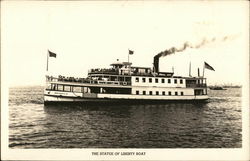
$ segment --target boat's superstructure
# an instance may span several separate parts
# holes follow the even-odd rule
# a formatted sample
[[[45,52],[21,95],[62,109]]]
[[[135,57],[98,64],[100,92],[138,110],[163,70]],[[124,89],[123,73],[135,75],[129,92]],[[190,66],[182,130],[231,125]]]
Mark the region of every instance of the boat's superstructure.
[[[186,77],[174,76],[174,72],[159,72],[158,65],[152,69],[147,67],[133,67],[131,62],[120,62],[111,63],[111,68],[101,69],[93,69],[89,70],[87,78],[79,78],[59,76],[58,77],[46,76],[46,88],[44,94],[44,99],[45,103],[54,102],[101,102],[126,101],[130,102],[159,101],[177,101],[204,100],[208,99],[207,92],[206,78],[198,76],[199,77]]]

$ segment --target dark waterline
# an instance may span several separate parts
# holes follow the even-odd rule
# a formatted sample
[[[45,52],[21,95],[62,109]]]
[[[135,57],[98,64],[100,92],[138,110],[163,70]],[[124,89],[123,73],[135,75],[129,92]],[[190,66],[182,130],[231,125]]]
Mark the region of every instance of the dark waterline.
[[[210,99],[207,103],[196,104],[190,103],[174,103],[162,104],[140,105],[92,105],[92,106],[68,104],[64,105],[48,105],[44,106],[43,102],[42,87],[35,88],[14,88],[10,89],[9,107],[10,111],[9,138],[9,147],[12,148],[240,148],[242,143],[241,132],[242,132],[241,113],[241,89],[237,88],[220,91],[209,91]]]

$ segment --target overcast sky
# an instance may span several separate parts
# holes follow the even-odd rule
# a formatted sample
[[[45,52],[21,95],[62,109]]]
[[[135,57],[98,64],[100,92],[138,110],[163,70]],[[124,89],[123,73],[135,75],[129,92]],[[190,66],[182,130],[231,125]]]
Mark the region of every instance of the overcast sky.
[[[216,70],[214,71],[205,70],[205,75],[208,79],[208,84],[220,84],[227,83],[240,84],[247,78],[248,56],[248,23],[248,2],[227,1],[221,2],[185,1],[160,1],[156,2],[136,1],[137,2],[127,1],[118,2],[112,1],[93,2],[79,1],[60,1],[56,2],[48,1],[29,2],[27,1],[19,2],[3,1],[1,9],[1,34],[2,72],[4,76],[3,80],[8,82],[11,86],[16,85],[41,85],[45,82],[47,51],[48,49],[57,54],[57,58],[49,58],[49,74],[54,75],[61,75],[82,77],[86,77],[89,68],[107,67],[118,58],[121,61],[127,61],[128,53],[128,49],[134,50],[134,55],[129,56],[134,66],[139,66],[152,67],[153,57],[160,52],[168,49],[172,47],[180,48],[186,42],[196,45],[206,39],[206,43],[199,48],[188,48],[182,52],[176,53],[166,57],[160,58],[160,71],[171,71],[174,66],[175,75],[188,76],[189,61],[192,65],[192,75],[196,76],[198,67],[202,73],[204,60]]]

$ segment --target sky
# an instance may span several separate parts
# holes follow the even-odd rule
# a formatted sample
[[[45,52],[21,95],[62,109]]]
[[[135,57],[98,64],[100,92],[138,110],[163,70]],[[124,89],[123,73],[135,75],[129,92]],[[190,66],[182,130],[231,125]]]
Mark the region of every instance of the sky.
[[[188,76],[190,62],[191,62],[192,76],[197,76],[198,67],[202,75],[204,61],[213,67],[216,71],[205,70],[208,84],[241,84],[248,78],[249,28],[248,12],[249,6],[247,1],[226,1],[222,2],[216,1],[160,1],[156,2],[150,1],[96,1],[92,2],[88,1],[24,1],[20,2],[14,1],[1,1],[1,53],[2,81],[6,81],[9,86],[30,85],[44,85],[46,74],[55,76],[60,75],[80,77],[86,77],[89,69],[94,68],[109,68],[111,63],[118,61],[128,61],[128,49],[135,51],[129,58],[134,66],[152,67],[153,59],[155,55],[172,47],[181,48],[186,41],[194,46],[201,43],[206,38],[206,42],[199,48],[187,48],[182,51],[160,58],[160,71],[164,72],[171,71],[173,67],[176,76]],[[49,57],[49,71],[46,72],[46,66],[48,50],[57,54],[57,58]]]

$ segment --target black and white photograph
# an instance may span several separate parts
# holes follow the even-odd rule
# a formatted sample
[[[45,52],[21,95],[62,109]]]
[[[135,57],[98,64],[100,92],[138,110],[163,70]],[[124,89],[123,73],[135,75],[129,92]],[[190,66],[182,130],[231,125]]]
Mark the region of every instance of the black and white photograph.
[[[1,1],[1,151],[3,160],[143,160],[249,160],[249,1],[83,1]]]

